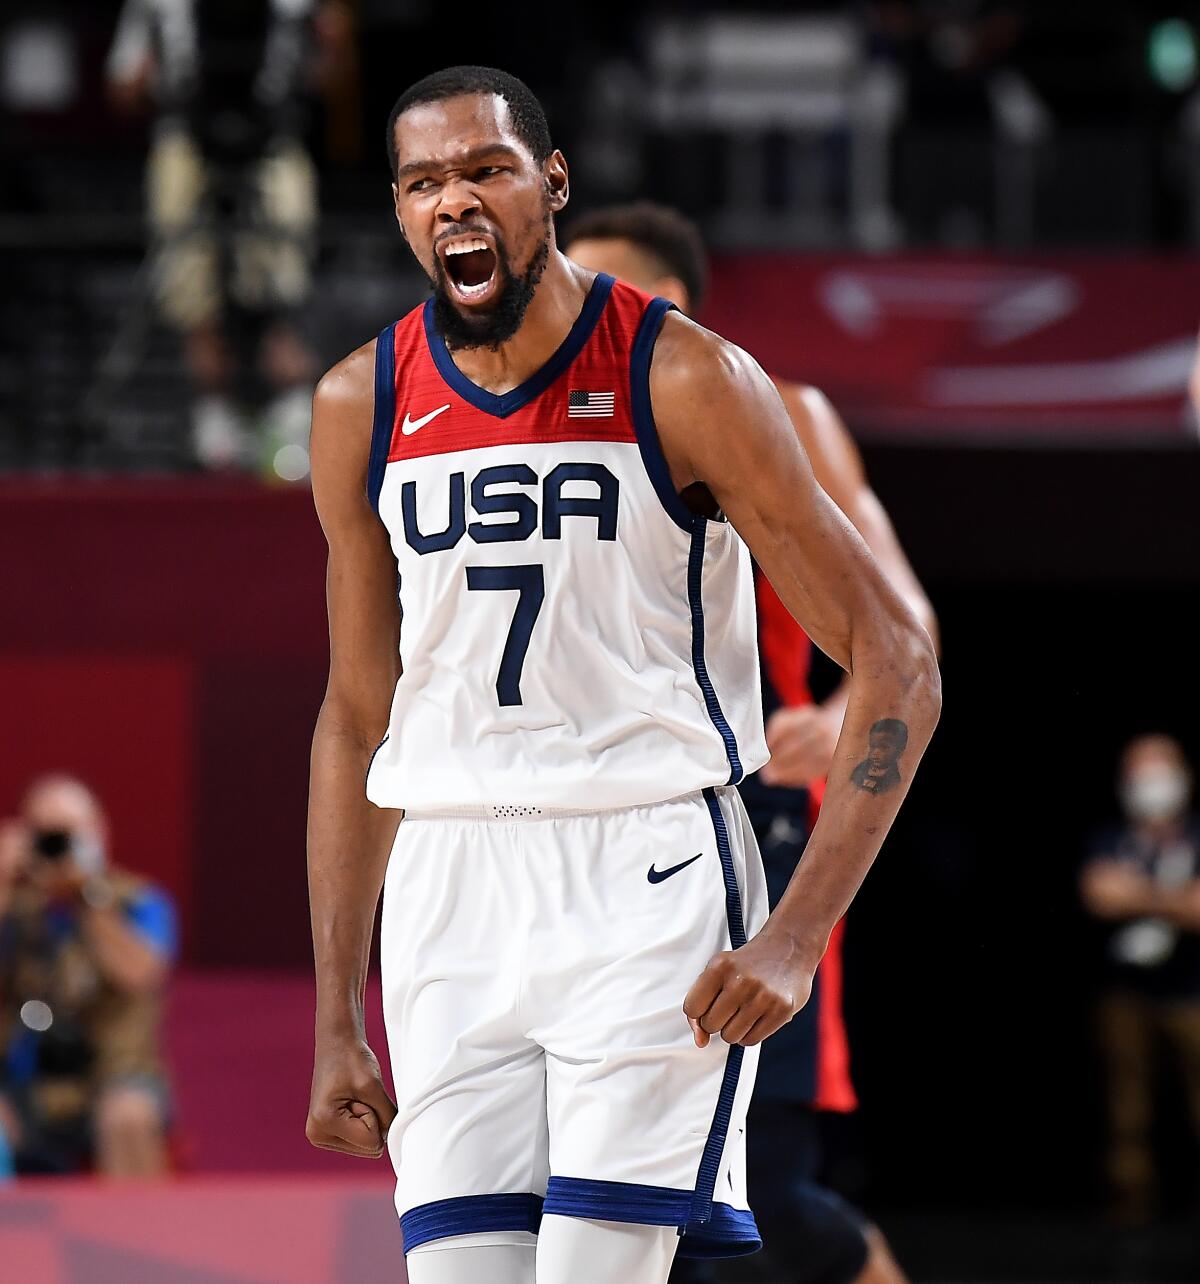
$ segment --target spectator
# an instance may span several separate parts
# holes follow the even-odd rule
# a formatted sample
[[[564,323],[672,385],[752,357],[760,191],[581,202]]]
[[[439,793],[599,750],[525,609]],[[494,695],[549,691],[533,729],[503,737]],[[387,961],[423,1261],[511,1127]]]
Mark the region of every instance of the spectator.
[[[307,440],[314,361],[293,320],[308,296],[318,214],[315,168],[302,142],[306,91],[317,67],[314,33],[335,44],[345,24],[332,21],[341,6],[327,3],[318,16],[316,0],[270,0],[260,4],[233,0],[125,0],[108,63],[110,93],[117,106],[131,112],[152,99],[158,112],[147,167],[147,198],[154,243],[153,275],[161,313],[183,335],[186,361],[196,393],[192,416],[192,447],[202,466],[227,467],[253,464],[264,449],[282,475],[297,474],[297,465],[280,466],[277,452],[289,446],[293,455]],[[248,431],[249,414],[260,412],[261,442]],[[335,64],[327,55],[323,65],[330,75]]]
[[[62,775],[38,779],[27,794],[21,826],[8,822],[0,832],[0,1119],[18,1172],[63,1173],[91,1167],[111,1177],[152,1177],[167,1168],[168,1092],[159,1048],[161,995],[176,948],[175,913],[170,899],[154,886],[106,861],[107,825],[98,801],[83,783]]]
[[[1123,1220],[1142,1223],[1154,1212],[1157,1193],[1156,1168],[1151,1144],[1158,1047],[1169,1048],[1181,1070],[1196,1138],[1200,1141],[1200,822],[1190,810],[1193,776],[1180,744],[1164,734],[1138,737],[1125,748],[1120,767],[1120,795],[1127,823],[1099,837],[1082,877],[1082,897],[1087,910],[1107,926],[1107,978],[1098,1021],[1107,1075],[1109,1130],[1107,1170],[1115,1198],[1115,1213]]]

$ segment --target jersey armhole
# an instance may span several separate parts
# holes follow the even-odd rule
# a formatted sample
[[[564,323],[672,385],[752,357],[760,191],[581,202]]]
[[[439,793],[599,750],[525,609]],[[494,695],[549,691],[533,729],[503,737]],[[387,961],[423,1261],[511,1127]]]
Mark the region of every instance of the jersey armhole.
[[[372,508],[378,513],[380,496],[389,455],[394,424],[395,398],[395,357],[394,338],[395,322],[381,331],[377,339],[375,358],[374,404],[372,435],[367,478],[367,495]]]
[[[653,415],[649,379],[654,347],[667,313],[676,307],[668,300],[660,297],[652,300],[644,311],[632,344],[630,372],[630,396],[634,430],[644,467],[666,513],[681,529],[690,534],[696,529],[697,516],[685,505],[675,489],[663,451]]]

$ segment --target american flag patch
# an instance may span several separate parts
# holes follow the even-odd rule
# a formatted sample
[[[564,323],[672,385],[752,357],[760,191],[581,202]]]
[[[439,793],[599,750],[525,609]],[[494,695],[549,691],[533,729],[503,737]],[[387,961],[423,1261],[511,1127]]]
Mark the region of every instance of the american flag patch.
[[[571,389],[568,393],[568,417],[613,417],[614,411],[615,393],[611,391],[603,392],[591,392]]]

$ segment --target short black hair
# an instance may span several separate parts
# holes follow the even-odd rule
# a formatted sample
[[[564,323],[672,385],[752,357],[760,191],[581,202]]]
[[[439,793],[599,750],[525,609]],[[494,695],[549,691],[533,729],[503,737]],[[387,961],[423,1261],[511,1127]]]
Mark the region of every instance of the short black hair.
[[[582,239],[626,239],[656,260],[667,274],[680,280],[687,291],[690,311],[699,311],[708,286],[708,267],[703,241],[697,226],[677,210],[649,201],[641,201],[601,208],[581,216],[570,224],[563,245]]]
[[[870,727],[870,736],[887,735],[896,740],[900,749],[906,747],[908,740],[908,729],[906,723],[900,719],[886,718],[877,721]]]
[[[516,77],[499,69],[479,66],[463,65],[446,68],[428,75],[407,88],[395,102],[389,116],[387,128],[387,148],[390,166],[394,179],[398,168],[395,140],[395,125],[399,116],[414,106],[471,94],[496,94],[507,103],[511,123],[517,136],[529,149],[536,163],[541,165],[554,151],[546,115],[540,102],[526,84]]]

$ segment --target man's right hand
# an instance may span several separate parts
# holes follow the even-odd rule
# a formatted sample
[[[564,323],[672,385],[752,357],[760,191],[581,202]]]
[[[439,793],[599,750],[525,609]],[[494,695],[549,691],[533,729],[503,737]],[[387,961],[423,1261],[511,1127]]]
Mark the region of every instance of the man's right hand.
[[[318,1043],[306,1130],[307,1140],[316,1147],[362,1157],[378,1158],[383,1151],[388,1131],[397,1113],[396,1107],[384,1088],[377,1059],[364,1040],[356,1038],[337,1043]]]

